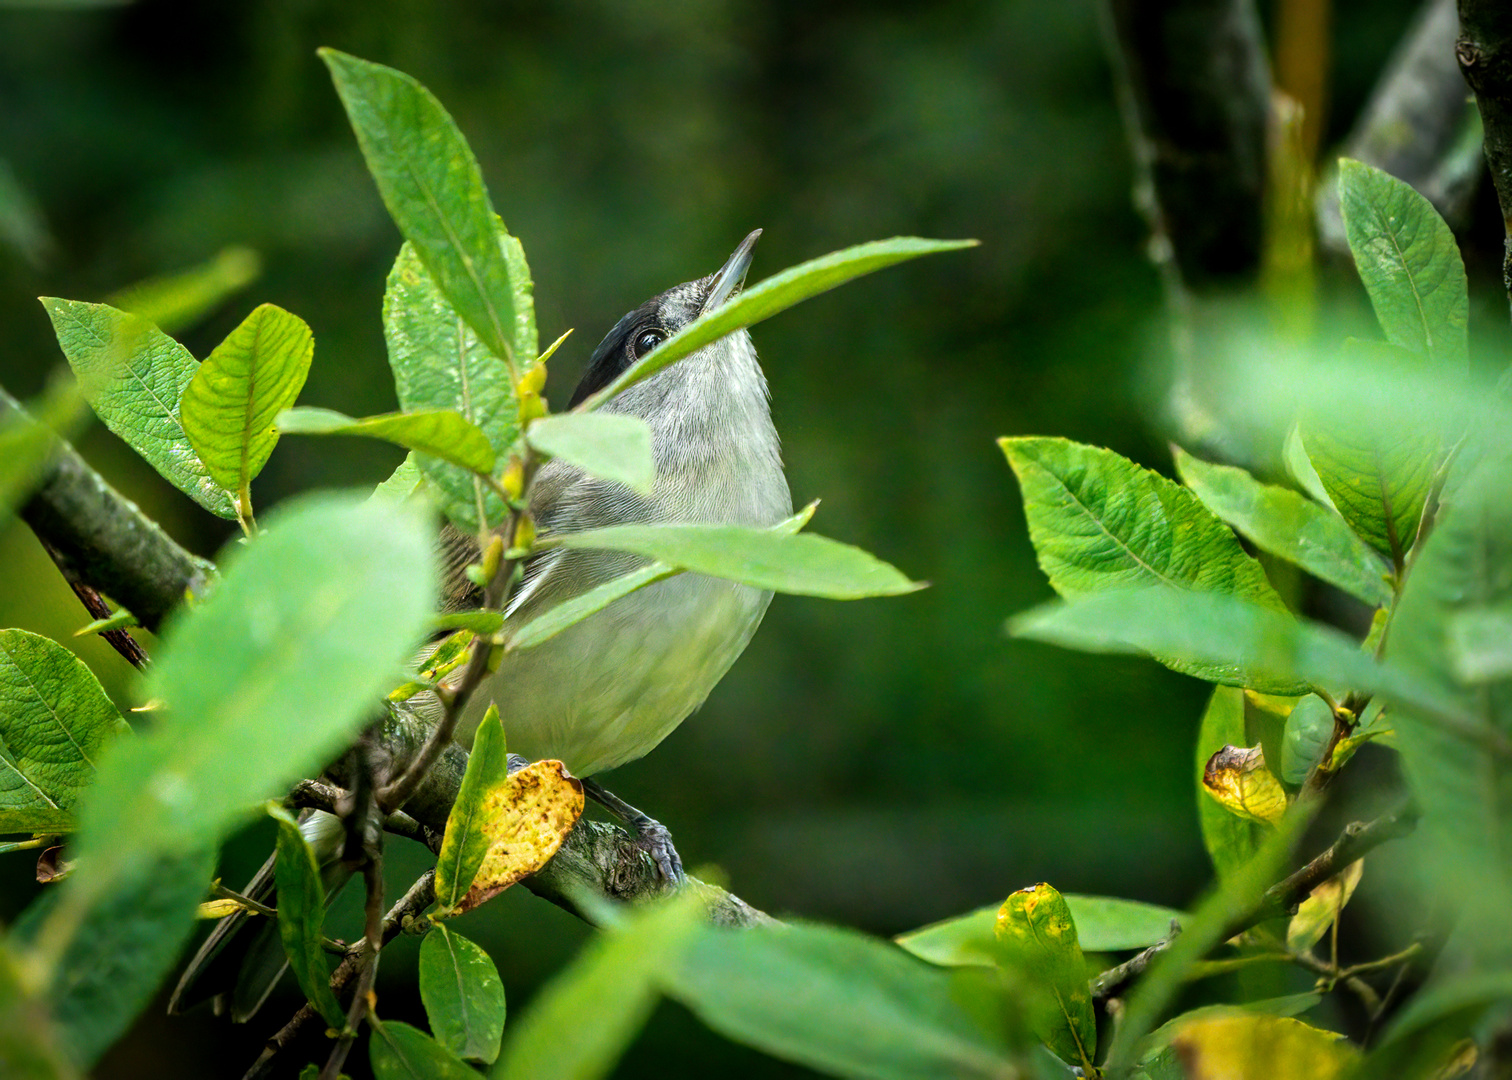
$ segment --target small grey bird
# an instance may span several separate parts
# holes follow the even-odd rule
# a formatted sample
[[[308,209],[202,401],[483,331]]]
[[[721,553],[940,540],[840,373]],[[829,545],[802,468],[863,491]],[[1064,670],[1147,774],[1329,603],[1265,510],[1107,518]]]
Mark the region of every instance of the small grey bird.
[[[772,599],[770,592],[702,575],[682,574],[634,592],[536,648],[506,654],[496,674],[474,695],[459,731],[469,740],[490,701],[497,704],[510,750],[533,760],[559,758],[573,775],[584,779],[647,754],[702,703],[747,646]],[[620,524],[707,523],[770,527],[791,514],[792,505],[769,408],[767,385],[749,333],[740,329],[616,396],[603,409],[644,419],[651,430],[657,480],[648,496],[555,459],[536,474],[529,507],[541,534],[561,534]],[[575,406],[696,318],[726,302],[743,285],[760,229],[746,237],[719,271],[665,291],[624,316],[599,344],[570,402]],[[561,602],[639,567],[646,560],[622,553],[559,548],[531,557],[507,609],[507,624],[519,625]],[[636,829],[667,878],[680,876],[680,864],[663,828],[589,780],[587,792]],[[460,571],[477,557],[476,541],[452,530],[448,538],[449,590],[459,608],[478,603],[478,592]]]

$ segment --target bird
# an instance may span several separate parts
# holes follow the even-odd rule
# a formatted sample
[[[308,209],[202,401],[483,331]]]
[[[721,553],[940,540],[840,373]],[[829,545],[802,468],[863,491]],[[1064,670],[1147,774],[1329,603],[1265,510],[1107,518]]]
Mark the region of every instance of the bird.
[[[458,727],[460,738],[469,739],[490,703],[497,706],[511,753],[533,760],[556,759],[585,784],[585,792],[632,827],[666,879],[681,879],[681,863],[663,826],[605,790],[595,776],[646,755],[700,706],[742,653],[761,622],[773,594],[742,584],[687,572],[631,593],[539,646],[505,653],[497,670],[471,699]],[[601,411],[637,417],[650,429],[656,481],[647,495],[558,459],[547,460],[537,473],[527,503],[539,534],[548,536],[626,524],[697,523],[771,527],[792,514],[792,502],[769,404],[769,390],[749,331],[740,328],[605,402]],[[655,295],[623,316],[596,347],[569,403],[574,408],[690,323],[724,304],[743,286],[761,229],[747,235],[718,271]],[[647,562],[637,555],[562,547],[530,556],[506,609],[506,630]],[[482,593],[464,572],[478,557],[478,540],[447,526],[444,542],[445,593],[453,610],[477,605]]]

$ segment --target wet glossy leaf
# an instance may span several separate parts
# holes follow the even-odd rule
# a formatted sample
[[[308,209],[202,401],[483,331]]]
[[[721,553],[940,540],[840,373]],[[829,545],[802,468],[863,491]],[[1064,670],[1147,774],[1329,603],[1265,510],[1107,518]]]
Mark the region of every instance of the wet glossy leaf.
[[[1052,886],[1043,883],[1012,893],[998,911],[995,928],[997,940],[1020,965],[1034,985],[1052,998],[1054,1006],[1036,1025],[1036,1034],[1064,1061],[1090,1069],[1096,1053],[1097,1033],[1084,956],[1068,904]]]
[[[833,1076],[870,1080],[931,1080],[938,1077],[982,1078],[1014,1075],[1011,1062],[1030,1040],[1020,1026],[1023,1005],[1005,992],[998,973],[966,969],[946,970],[926,964],[891,944],[849,930],[800,924],[729,931],[711,929],[700,935],[669,979],[666,993],[693,1011],[706,1025],[730,1039]]]
[[[789,534],[780,531],[720,525],[675,524],[671,525],[624,525],[550,537],[555,543],[569,548],[626,551],[688,570],[779,592],[843,599],[906,594],[922,587],[888,564],[858,548],[809,533]]]
[[[236,515],[230,496],[213,479],[191,445],[180,420],[180,398],[200,367],[190,352],[144,319],[108,306],[42,297],[61,347],[94,410],[110,430],[125,441],[171,483],[212,513],[233,520]]]
[[[259,306],[209,354],[185,389],[179,404],[185,435],[214,480],[238,499],[264,466],[279,438],[273,418],[293,404],[304,384],[313,355],[313,334],[302,319],[270,303]]]
[[[1318,885],[1300,905],[1288,924],[1286,939],[1288,947],[1294,950],[1311,949],[1328,931],[1343,908],[1349,902],[1362,876],[1364,861],[1360,859],[1351,864],[1340,874]]]
[[[1272,610],[1285,611],[1283,602],[1270,586],[1259,563],[1244,552],[1234,534],[1188,490],[1107,450],[1054,438],[1015,438],[998,440],[1020,482],[1030,534],[1041,567],[1058,593],[1070,599],[1112,590],[1154,585],[1240,597]],[[1229,683],[1235,673],[1188,659],[1162,657],[1162,663],[1201,678]]]
[[[597,477],[622,483],[634,490],[650,494],[656,478],[656,469],[652,454],[651,432],[646,423],[638,417],[612,413],[567,413],[535,420],[527,430],[527,441],[540,453],[568,462]]]
[[[689,944],[698,938],[703,927],[701,903],[689,889],[671,900],[633,911],[616,928],[603,930],[586,945],[572,964],[556,975],[538,994],[518,1021],[512,1024],[512,1034],[490,1075],[495,1080],[597,1080],[608,1075],[651,1014],[659,994],[658,984],[678,965]]]
[[[649,353],[585,403],[584,410],[592,410],[630,386],[648,378],[699,349],[743,327],[751,326],[788,308],[856,278],[919,256],[976,246],[977,240],[942,241],[908,237],[896,237],[850,247],[794,266],[743,290],[724,304],[694,321]]]
[[[1332,734],[1335,722],[1333,711],[1327,703],[1314,694],[1301,699],[1288,715],[1284,728],[1281,778],[1289,784],[1301,784],[1320,758]]]
[[[178,333],[199,323],[224,301],[254,281],[261,274],[261,259],[256,251],[242,246],[228,246],[208,260],[182,271],[137,282],[107,298],[110,305],[148,320],[168,334]]]
[[[476,875],[456,909],[458,913],[474,908],[544,866],[553,857],[583,811],[584,799],[581,782],[567,774],[560,761],[548,760],[533,763],[511,774],[505,783],[483,794],[476,826],[488,843]]]
[[[506,365],[486,348],[443,296],[412,246],[407,243],[401,250],[388,277],[383,306],[385,338],[400,407],[409,412],[443,409],[456,411],[483,431],[497,456],[506,454],[519,435],[518,400]],[[503,501],[470,471],[423,454],[416,462],[431,482],[441,510],[462,532],[477,534],[480,518],[492,525],[503,521],[506,511]]]
[[[505,992],[494,962],[480,947],[443,924],[437,924],[421,944],[418,969],[419,989],[435,1039],[459,1058],[490,1064],[498,1057],[506,1016]]]
[[[325,47],[318,52],[327,65],[386,207],[449,303],[496,358],[513,359],[516,316],[509,267],[496,234],[496,219],[475,157],[456,124],[433,95],[410,75]]]
[[[1216,515],[1262,549],[1287,560],[1369,604],[1378,606],[1390,603],[1393,596],[1385,564],[1370,546],[1361,540],[1338,513],[1291,490],[1261,483],[1243,469],[1206,463],[1177,448],[1175,452],[1176,469],[1183,480]]]
[[[68,820],[82,790],[93,781],[99,754],[109,741],[128,727],[91,671],[74,654],[49,639],[17,628],[0,631],[0,833],[46,830]]]
[[[425,1033],[407,1024],[391,1021],[372,1024],[372,1033],[369,1039],[369,1055],[375,1080],[476,1080],[478,1073],[459,1060],[449,1051]]]
[[[1170,908],[1120,898],[1071,894],[1062,894],[1077,927],[1079,940],[1085,952],[1110,952],[1145,948],[1169,936],[1173,920],[1180,922],[1181,913]],[[894,939],[898,945],[919,957],[942,966],[980,965],[991,966],[997,962],[996,921],[1000,907],[995,904],[906,933]]]
[[[1187,1022],[1173,1034],[1171,1042],[1184,1066],[1188,1080],[1266,1080],[1273,1077],[1285,1077],[1289,1080],[1334,1080],[1345,1075],[1359,1059],[1358,1051],[1342,1036],[1286,1017],[1267,1016],[1236,1009],[1227,1015],[1210,1015]]]
[[[69,884],[99,891],[155,853],[213,842],[265,800],[321,767],[352,738],[423,631],[434,600],[434,558],[425,523],[399,511],[346,494],[310,496],[282,505],[255,543],[234,546],[216,591],[169,626],[149,676],[146,695],[166,703],[149,733],[119,742],[105,759],[81,812],[77,854],[89,872],[74,875]]]
[[[277,418],[278,429],[286,433],[364,436],[385,440],[477,473],[491,473],[496,462],[493,449],[483,431],[458,412],[447,409],[384,414],[357,419],[324,408],[305,407],[283,411]]]
[[[1384,333],[1392,343],[1461,370],[1468,359],[1467,333],[1468,303],[1466,277],[1459,250],[1452,233],[1430,203],[1409,184],[1362,162],[1346,159],[1340,163],[1339,191],[1346,235],[1359,272]]]
[[[329,985],[331,967],[322,944],[326,897],[316,857],[293,816],[279,805],[270,804],[268,811],[278,825],[275,877],[277,892],[278,929],[290,967],[306,997],[331,1027],[341,1029],[346,1023],[345,1014]]]
[[[1288,807],[1288,795],[1273,773],[1267,768],[1261,745],[1243,748],[1230,745],[1219,749],[1207,762],[1203,778],[1203,789],[1230,813],[1266,825],[1276,825]]]
[[[490,704],[476,734],[456,800],[448,817],[437,862],[435,886],[438,916],[457,912],[489,851],[491,841],[485,826],[486,816],[509,784],[508,758],[504,731],[496,707]]]

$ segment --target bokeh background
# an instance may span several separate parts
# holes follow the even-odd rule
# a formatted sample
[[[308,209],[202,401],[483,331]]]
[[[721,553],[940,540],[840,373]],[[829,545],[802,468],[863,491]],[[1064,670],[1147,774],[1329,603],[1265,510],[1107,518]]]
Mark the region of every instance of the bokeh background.
[[[1169,472],[1156,406],[1166,339],[1094,5],[1087,0],[956,0],[946,3],[603,0],[515,3],[282,0],[189,4],[147,0],[115,7],[56,4],[0,10],[0,196],[33,211],[40,230],[0,248],[0,385],[25,398],[63,362],[35,296],[97,300],[136,280],[185,268],[235,243],[260,254],[263,275],[183,339],[201,357],[259,301],[280,303],[314,327],[317,355],[301,402],[363,415],[396,407],[379,324],[383,279],[399,246],[314,49],[327,44],[412,72],[445,102],[475,147],[498,209],[531,258],[543,342],[577,328],[552,368],[549,397],[564,403],[591,347],[623,312],[670,285],[712,271],[751,227],[765,228],[752,280],[840,246],[895,234],[980,238],[980,248],[904,265],[809,302],[756,329],[796,502],[823,498],[815,529],[872,550],[933,587],[911,597],[846,604],[780,596],[747,653],[704,707],[651,756],[612,775],[612,788],[669,825],[689,866],[718,866],[738,893],[765,909],[894,933],[986,903],[1033,882],[1181,905],[1207,880],[1192,798],[1192,738],[1207,688],[1146,662],[1082,656],[1006,639],[1004,617],[1051,595],[1033,559],[1014,482],[993,440],[1002,434],[1053,433],[1101,444]],[[237,1076],[297,1001],[291,988],[249,1029],[153,1012],[100,1065],[98,1077]],[[0,623],[50,634],[78,650],[123,705],[133,694],[126,664],[101,644],[68,636],[87,619],[24,527],[0,532]],[[515,1010],[586,936],[575,920],[518,889],[468,917],[463,929],[494,952]],[[1406,0],[1343,0],[1336,7],[1329,141],[1340,138],[1414,9]],[[402,455],[373,441],[285,439],[253,489],[260,509],[314,486],[375,484]],[[624,1075],[808,1075],[728,1045],[667,1004],[622,1067]],[[190,548],[210,556],[230,535],[96,424],[77,440],[84,455]],[[384,1014],[417,1020],[411,942],[386,951],[380,988]],[[30,858],[0,856],[0,917],[11,919],[33,893]],[[228,882],[260,863],[268,837],[254,830],[226,853]],[[419,854],[400,848],[394,872],[419,871]]]

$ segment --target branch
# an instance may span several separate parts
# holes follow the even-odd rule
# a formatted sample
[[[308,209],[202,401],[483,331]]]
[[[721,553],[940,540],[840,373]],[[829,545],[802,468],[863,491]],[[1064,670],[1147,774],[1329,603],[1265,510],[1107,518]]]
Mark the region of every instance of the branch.
[[[1512,302],[1512,7],[1503,0],[1458,0],[1461,31],[1455,50],[1462,74],[1475,95],[1484,130],[1484,149],[1505,223],[1504,285]]]
[[[154,632],[189,591],[201,591],[215,576],[214,565],[185,551],[134,505],[106,483],[61,437],[51,459],[41,472],[37,486],[18,513],[64,568],[71,582],[76,580],[114,599],[133,613],[144,627]],[[24,411],[11,395],[0,389],[0,417]]]

